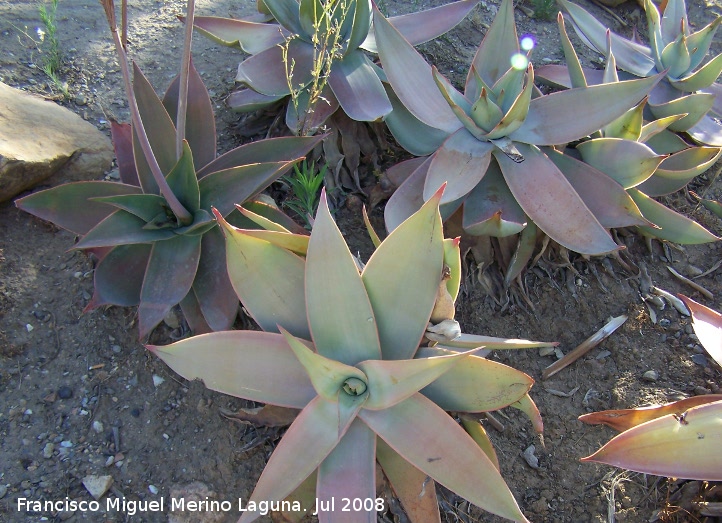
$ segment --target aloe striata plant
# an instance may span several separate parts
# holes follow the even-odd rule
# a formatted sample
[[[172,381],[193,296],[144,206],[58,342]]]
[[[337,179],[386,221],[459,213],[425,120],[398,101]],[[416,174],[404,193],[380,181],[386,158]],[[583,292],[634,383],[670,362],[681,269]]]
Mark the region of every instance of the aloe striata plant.
[[[378,44],[371,29],[371,0],[264,0],[265,11],[272,15],[277,23],[267,23],[212,17],[196,17],[195,24],[198,30],[220,44],[238,47],[252,55],[240,64],[236,81],[245,86],[227,99],[230,107],[238,111],[252,111],[290,96],[294,98],[287,108],[286,123],[297,134],[312,134],[340,107],[352,119],[360,121],[378,121],[393,111],[383,83],[384,75],[363,51],[378,52]],[[461,0],[431,10],[394,17],[389,19],[415,46],[442,35],[460,22],[479,0]]]
[[[104,5],[118,54],[132,116],[132,126],[113,125],[113,138],[121,176],[121,182],[96,181],[71,183],[36,193],[16,201],[17,207],[81,236],[74,248],[95,252],[100,259],[94,274],[95,293],[86,310],[109,304],[138,307],[140,337],[145,338],[175,304],[180,304],[192,328],[199,332],[231,328],[237,313],[239,301],[230,290],[225,270],[223,238],[211,213],[211,206],[226,217],[234,210],[234,204],[248,202],[309,152],[322,139],[289,137],[255,142],[216,157],[216,138],[214,117],[209,95],[190,59],[191,30],[187,34],[181,73],[171,84],[162,102],[139,69],[135,66],[132,84],[126,52],[120,43],[112,0],[104,0]],[[280,212],[266,205],[254,203],[254,208],[261,209],[280,220]]]
[[[439,205],[442,189],[379,244],[365,266],[352,256],[330,213],[323,193],[310,238],[275,228],[262,233],[234,228],[217,214],[226,236],[229,275],[234,288],[251,315],[266,332],[236,331],[205,334],[167,345],[148,348],[186,379],[201,378],[209,388],[250,400],[302,410],[273,453],[249,501],[294,499],[310,510],[314,501],[345,497],[373,500],[376,496],[376,460],[414,523],[440,521],[433,483],[435,480],[481,508],[513,520],[526,521],[498,470],[492,450],[488,456],[480,444],[489,443],[477,421],[464,419],[468,433],[444,411],[468,413],[495,410],[512,404],[531,416],[538,430],[541,420],[528,392],[533,380],[522,372],[473,354],[486,342],[496,348],[538,347],[550,344],[446,333],[440,326],[453,326],[453,300],[458,292],[460,259],[457,240],[443,241]],[[350,521],[375,521],[376,506],[344,516]],[[423,339],[437,335],[443,341],[436,345],[418,348]],[[337,520],[341,512],[320,514],[320,521]],[[259,514],[248,511],[239,521],[253,521]]]
[[[462,206],[463,230],[470,235],[503,237],[518,233],[533,224],[555,241],[573,251],[586,254],[608,253],[619,249],[606,228],[647,224],[622,187],[604,174],[576,163],[570,167],[555,162],[556,150],[551,147],[575,141],[599,130],[640,102],[662,76],[575,89],[543,96],[534,93],[534,68],[521,50],[515,27],[511,0],[504,0],[471,65],[463,94],[422,58],[394,27],[375,11],[374,28],[383,69],[402,104],[395,107],[389,127],[401,145],[414,154],[430,156],[416,168],[394,194],[386,206],[386,226],[392,230],[434,193],[436,187],[448,180],[442,203],[442,214],[449,216]]]

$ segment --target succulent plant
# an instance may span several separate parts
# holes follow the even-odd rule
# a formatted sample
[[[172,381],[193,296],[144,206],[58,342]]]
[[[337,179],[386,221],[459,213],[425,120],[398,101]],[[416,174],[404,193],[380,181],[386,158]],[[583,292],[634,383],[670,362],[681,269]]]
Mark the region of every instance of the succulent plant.
[[[276,448],[249,500],[286,499],[303,500],[303,507],[313,507],[313,499],[348,498],[375,499],[375,464],[377,460],[414,523],[440,521],[433,481],[437,481],[482,508],[513,520],[526,521],[495,465],[477,441],[489,444],[479,423],[465,418],[468,434],[445,411],[468,413],[495,410],[511,404],[530,415],[538,428],[541,419],[527,392],[533,380],[519,371],[473,354],[480,346],[516,348],[550,345],[522,340],[510,340],[453,334],[434,346],[418,347],[422,340],[449,324],[459,283],[460,258],[457,240],[442,241],[442,225],[438,209],[441,190],[378,245],[366,266],[352,256],[329,211],[324,193],[310,238],[278,230],[262,239],[257,231],[238,230],[218,216],[226,236],[229,278],[247,310],[266,332],[235,331],[206,334],[149,349],[187,379],[201,378],[209,388],[243,398],[302,410]],[[375,515],[364,512],[348,515],[350,521],[374,521]],[[258,514],[246,513],[240,521],[252,521]]]
[[[238,111],[252,111],[294,94],[294,102],[288,104],[286,123],[295,133],[310,134],[321,126],[340,106],[350,118],[360,121],[376,121],[391,113],[392,107],[383,84],[384,75],[363,51],[378,52],[371,26],[371,0],[264,0],[264,10],[272,15],[277,24],[211,17],[197,17],[194,24],[203,34],[224,45],[235,46],[252,55],[240,64],[236,80],[246,87],[230,95],[228,102],[230,107]],[[417,46],[448,31],[461,21],[479,0],[462,0],[430,10],[391,18],[391,22]]]
[[[677,115],[687,115],[670,125],[670,129],[677,132],[685,132],[698,143],[717,147],[722,146],[722,125],[719,120],[722,115],[722,85],[715,82],[722,71],[722,54],[716,56],[703,65],[716,31],[722,20],[722,15],[692,34],[684,0],[668,0],[663,15],[651,0],[645,0],[644,4],[648,25],[649,47],[615,34],[611,34],[611,48],[617,60],[617,66],[631,75],[643,77],[664,73],[665,79],[650,92],[649,109],[656,119]],[[568,15],[581,39],[585,44],[604,55],[607,43],[607,27],[582,8],[566,0],[557,0]],[[589,75],[590,81],[597,82],[598,76]]]
[[[386,207],[386,224],[390,231],[431,196],[440,183],[449,181],[442,202],[442,213],[447,217],[462,206],[464,232],[472,235],[508,236],[519,232],[532,223],[555,241],[573,251],[588,254],[608,253],[619,248],[606,229],[612,227],[647,224],[620,185],[605,175],[578,161],[569,166],[554,160],[559,153],[551,147],[577,140],[597,131],[640,102],[662,76],[575,89],[543,96],[534,92],[534,69],[521,50],[514,23],[512,1],[504,0],[471,65],[463,95],[433,67],[429,66],[405,39],[375,10],[374,28],[384,71],[400,100],[386,122],[401,145],[416,155],[432,154],[411,173],[390,199]],[[573,118],[573,114],[583,114],[584,118]]]
[[[237,313],[238,303],[228,284],[222,235],[211,213],[212,206],[225,217],[235,209],[234,204],[248,202],[305,155],[321,140],[317,137],[309,138],[288,137],[255,142],[216,157],[216,138],[214,117],[209,95],[187,52],[185,73],[175,78],[161,101],[139,68],[135,67],[132,84],[126,55],[117,33],[112,2],[107,0],[105,4],[124,76],[133,126],[113,124],[113,135],[121,182],[95,181],[70,183],[32,194],[16,201],[17,207],[81,236],[73,248],[94,251],[100,259],[94,273],[95,293],[86,310],[109,304],[138,307],[140,337],[145,338],[175,304],[180,304],[192,328],[198,332],[231,328]],[[252,204],[278,219],[280,212],[267,205]],[[175,124],[184,121],[183,132]]]
[[[646,98],[638,105],[604,127],[589,139],[563,152],[583,161],[606,174],[624,187],[650,225],[638,225],[643,234],[661,239],[684,244],[709,242],[719,239],[697,223],[650,198],[670,194],[684,187],[695,177],[704,172],[717,161],[722,153],[722,148],[690,145],[676,133],[670,131],[669,127],[682,119],[684,115],[673,115],[650,121],[645,120],[649,104]],[[563,15],[559,12],[558,21],[567,66],[544,66],[544,70],[553,72],[554,84],[563,87],[584,87],[590,83],[589,76],[599,77],[598,73],[583,68],[566,32]],[[611,34],[607,33],[606,66],[597,84],[612,84],[619,81]]]

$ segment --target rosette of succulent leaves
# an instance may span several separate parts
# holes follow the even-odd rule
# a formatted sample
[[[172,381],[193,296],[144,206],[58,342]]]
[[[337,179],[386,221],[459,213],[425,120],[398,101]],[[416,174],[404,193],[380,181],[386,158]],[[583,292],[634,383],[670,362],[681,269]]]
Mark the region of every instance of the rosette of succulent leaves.
[[[383,70],[403,105],[395,107],[396,118],[388,120],[389,127],[401,146],[425,159],[415,159],[396,167],[409,175],[386,204],[385,217],[387,228],[392,230],[431,197],[442,182],[449,182],[440,205],[443,216],[460,222],[464,233],[473,236],[506,238],[521,232],[522,242],[513,261],[527,263],[537,239],[537,228],[564,248],[583,254],[604,254],[620,249],[607,229],[649,224],[622,186],[602,171],[561,152],[564,146],[598,131],[637,105],[662,78],[662,73],[648,78],[577,88],[542,96],[534,87],[534,69],[520,49],[511,0],[503,0],[496,16],[477,51],[467,76],[463,94],[422,58],[397,30],[375,11],[374,28]],[[663,155],[652,160],[658,164],[664,159]]]
[[[94,295],[85,310],[109,304],[138,307],[139,333],[141,340],[179,303],[192,329],[198,332],[231,328],[237,314],[238,302],[227,279],[223,237],[211,212],[211,208],[232,220],[236,204],[248,203],[253,209],[290,225],[293,221],[271,206],[254,201],[254,197],[308,153],[322,137],[287,137],[253,142],[216,157],[216,137],[214,115],[209,95],[190,59],[191,31],[187,31],[181,74],[174,79],[161,101],[138,67],[134,65],[132,83],[128,60],[118,34],[112,0],[105,0],[104,5],[116,46],[131,111],[132,125],[113,124],[113,138],[120,174],[120,182],[106,181],[75,182],[42,191],[17,200],[19,208],[80,236],[73,248],[94,252],[99,259],[94,275]]]
[[[670,194],[683,188],[695,177],[706,171],[719,159],[722,148],[689,144],[677,133],[670,130],[671,126],[687,117],[683,113],[655,119],[647,97],[636,106],[592,135],[591,138],[563,151],[566,156],[563,161],[571,164],[576,158],[606,174],[625,189],[650,225],[638,226],[643,235],[682,244],[705,243],[719,239],[700,225],[651,198]],[[567,66],[542,66],[539,77],[545,78],[548,73],[555,85],[582,88],[592,83],[609,84],[619,82],[613,50],[615,41],[607,31],[606,67],[602,72],[583,68],[566,32],[563,15],[559,12],[558,21]]]
[[[259,11],[274,21],[267,23],[248,20],[198,16],[195,20],[196,29],[222,45],[239,47],[250,56],[239,65],[236,79],[243,87],[229,96],[228,103],[232,109],[243,112],[253,111],[288,97],[286,124],[295,134],[314,134],[339,107],[353,120],[368,122],[379,121],[391,112],[393,95],[385,84],[385,76],[364,51],[378,53],[379,44],[371,30],[371,0],[264,0],[258,3]],[[390,18],[389,22],[396,26],[413,45],[421,44],[443,34],[458,24],[479,1],[462,0],[429,10]]]
[[[657,119],[678,115],[687,115],[668,126],[671,130],[685,133],[699,144],[718,147],[722,145],[722,85],[716,82],[722,70],[722,53],[704,63],[718,27],[722,21],[722,16],[718,16],[711,23],[695,32],[691,30],[684,0],[669,0],[662,15],[652,0],[645,0],[644,5],[647,19],[649,47],[639,43],[636,38],[626,39],[611,32],[611,49],[616,59],[617,67],[628,73],[625,77],[645,77],[663,73],[665,78],[650,92],[648,107],[650,113]],[[606,53],[608,28],[584,9],[565,0],[558,0],[571,21],[582,42],[602,54]],[[601,81],[600,74],[587,74],[588,81],[595,83]]]
[[[443,188],[380,243],[364,266],[350,252],[329,211],[323,192],[311,236],[298,235],[274,226],[263,234],[233,227],[216,214],[225,234],[230,281],[244,306],[264,331],[234,331],[209,333],[149,349],[186,379],[202,379],[209,388],[245,399],[301,410],[272,454],[249,500],[299,500],[303,510],[289,516],[295,521],[313,507],[315,499],[348,498],[375,499],[377,461],[413,523],[440,522],[434,483],[439,483],[483,509],[516,521],[526,521],[498,469],[498,460],[476,414],[513,406],[530,416],[538,433],[542,430],[541,418],[528,392],[534,380],[520,371],[477,355],[478,349],[529,348],[555,344],[461,334],[453,315],[460,278],[461,262],[458,240],[443,240],[439,207]],[[376,512],[343,513],[343,521],[376,521]],[[321,521],[338,520],[340,513],[320,514]],[[239,521],[253,521],[259,514],[248,512]],[[458,413],[463,422],[461,426],[448,412]]]

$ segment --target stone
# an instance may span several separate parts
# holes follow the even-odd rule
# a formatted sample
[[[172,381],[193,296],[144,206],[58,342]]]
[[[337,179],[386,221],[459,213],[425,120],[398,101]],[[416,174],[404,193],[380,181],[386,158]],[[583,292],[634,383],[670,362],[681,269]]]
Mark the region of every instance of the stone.
[[[95,475],[88,475],[82,479],[83,484],[89,493],[92,495],[95,500],[99,500],[109,490],[113,483],[113,477],[108,475],[101,476]]]
[[[34,186],[62,170],[62,175],[72,180],[97,179],[110,167],[114,154],[111,142],[102,132],[68,109],[0,82],[0,202],[5,201]]]

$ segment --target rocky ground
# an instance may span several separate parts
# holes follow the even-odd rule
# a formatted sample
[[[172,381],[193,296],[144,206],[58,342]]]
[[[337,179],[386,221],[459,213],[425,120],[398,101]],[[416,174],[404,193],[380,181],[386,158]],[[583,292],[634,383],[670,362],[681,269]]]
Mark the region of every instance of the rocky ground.
[[[247,499],[282,431],[239,424],[221,417],[220,409],[237,410],[244,403],[180,379],[139,344],[133,310],[113,307],[82,314],[92,294],[92,261],[71,249],[74,236],[21,212],[9,202],[0,205],[0,521],[235,521],[239,498]],[[527,517],[535,522],[670,521],[699,521],[688,512],[704,487],[697,482],[684,483],[578,462],[614,435],[610,429],[582,425],[576,417],[589,411],[636,406],[721,390],[722,372],[702,351],[687,319],[670,306],[658,311],[655,324],[640,297],[640,281],[615,263],[608,273],[600,261],[573,258],[569,267],[548,262],[527,274],[526,283],[534,311],[514,305],[502,309],[471,276],[465,283],[457,317],[465,332],[496,336],[558,341],[567,353],[616,315],[628,314],[626,325],[581,360],[543,383],[540,374],[555,358],[532,350],[490,356],[525,371],[538,380],[531,392],[544,417],[546,448],[541,447],[528,422],[513,411],[499,417],[504,430],[489,429],[500,457],[503,474]],[[60,0],[57,23],[64,63],[59,76],[68,85],[66,98],[40,69],[44,43],[38,40],[36,28],[41,26],[35,1],[5,0],[0,6],[0,81],[57,101],[109,134],[109,119],[127,120],[127,106],[103,11],[95,0]],[[182,1],[136,0],[130,6],[130,53],[159,91],[164,90],[179,67],[182,27],[175,17],[184,11]],[[706,271],[722,259],[722,244],[677,248],[653,243],[651,252],[641,237],[623,235],[632,262],[645,265],[654,284],[673,293],[683,292],[718,310],[722,308],[722,269],[696,280],[716,295],[710,301],[670,276],[668,264],[689,275]],[[222,106],[242,55],[195,36],[194,61],[210,91],[217,110],[222,151],[242,142],[237,117]],[[497,7],[493,1],[486,0],[451,34],[423,47],[425,54],[456,82],[461,78]],[[536,62],[553,62],[561,58],[556,23],[535,21],[519,10],[516,16],[520,31],[537,37]],[[198,14],[239,17],[252,13],[255,1],[197,0]],[[446,521],[497,521],[446,492],[440,494]],[[340,227],[355,249],[368,253],[363,225],[355,209],[339,212]],[[20,500],[91,501],[93,491],[107,489],[98,511],[22,505]],[[721,236],[722,223],[677,193],[667,201]],[[202,513],[170,509],[171,499],[228,500],[231,509]],[[630,25],[625,28],[593,6],[616,31],[629,33],[642,14],[638,6],[627,2],[614,11]],[[692,22],[699,26],[721,13],[720,3],[689,2]],[[389,15],[439,5],[442,1],[382,2]],[[694,183],[697,191],[716,199],[722,198],[722,182],[704,177]],[[152,335],[156,343],[166,343],[180,326],[172,317]],[[133,513],[138,503],[163,501],[163,510]],[[533,469],[522,454],[532,445],[539,464]],[[404,521],[390,510],[379,521]],[[45,183],[55,185],[68,181],[59,175]],[[108,499],[128,501],[127,505],[106,505]],[[599,57],[585,51],[587,62]],[[380,224],[381,208],[372,217]],[[718,38],[712,51],[722,51]]]

